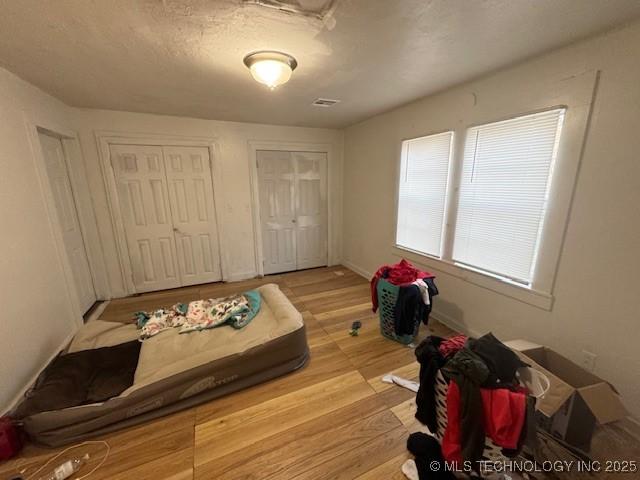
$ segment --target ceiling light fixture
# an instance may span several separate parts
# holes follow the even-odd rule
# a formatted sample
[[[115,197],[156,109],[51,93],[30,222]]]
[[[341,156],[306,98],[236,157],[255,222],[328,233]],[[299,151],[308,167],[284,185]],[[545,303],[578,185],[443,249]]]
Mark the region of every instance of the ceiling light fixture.
[[[288,81],[291,77],[293,71],[297,66],[297,60],[290,55],[281,52],[273,51],[259,51],[246,55],[243,61],[250,71],[255,80],[266,85],[272,90]]]

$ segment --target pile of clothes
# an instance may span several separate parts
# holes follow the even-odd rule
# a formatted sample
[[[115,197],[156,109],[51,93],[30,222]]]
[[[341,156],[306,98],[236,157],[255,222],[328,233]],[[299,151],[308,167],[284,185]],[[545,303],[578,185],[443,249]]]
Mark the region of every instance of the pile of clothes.
[[[248,325],[259,312],[261,304],[261,297],[259,291],[253,290],[241,294],[220,298],[193,301],[187,304],[179,303],[167,309],[162,308],[151,312],[145,312],[141,311],[134,314],[134,319],[140,331],[139,338],[143,340],[154,336],[164,330],[172,328],[180,328],[179,333],[185,333],[203,330],[228,325],[236,329],[240,329]]]
[[[514,352],[490,333],[477,339],[459,335],[449,339],[433,336],[427,337],[416,349],[415,354],[420,365],[420,385],[416,398],[417,409],[416,418],[434,433],[438,432],[436,409],[436,376],[440,370],[445,379],[449,382],[446,401],[447,425],[442,437],[442,452],[446,462],[469,462],[475,466],[481,460],[487,436],[501,448],[504,456],[513,457],[519,453],[527,437],[527,431],[532,429],[533,414],[535,400],[518,381],[516,373],[519,368],[527,366]]]
[[[373,310],[374,314],[378,308],[378,281],[383,279],[392,284],[400,287],[394,310],[394,329],[396,335],[410,335],[414,333],[416,317],[427,324],[432,305],[432,298],[439,293],[434,281],[435,277],[433,274],[419,270],[403,258],[399,263],[392,265],[384,265],[377,270],[370,282]]]

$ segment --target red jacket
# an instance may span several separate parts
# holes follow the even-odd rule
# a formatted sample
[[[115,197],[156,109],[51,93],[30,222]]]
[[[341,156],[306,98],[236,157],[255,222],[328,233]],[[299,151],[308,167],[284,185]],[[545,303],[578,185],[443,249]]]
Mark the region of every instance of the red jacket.
[[[485,435],[492,439],[495,444],[506,449],[517,449],[520,436],[526,417],[526,394],[522,391],[514,391],[504,388],[492,389],[480,388],[483,404]],[[462,462],[461,449],[460,402],[460,391],[458,385],[452,380],[448,388],[446,404],[447,408],[447,423],[442,442],[442,452],[445,459],[450,462]]]

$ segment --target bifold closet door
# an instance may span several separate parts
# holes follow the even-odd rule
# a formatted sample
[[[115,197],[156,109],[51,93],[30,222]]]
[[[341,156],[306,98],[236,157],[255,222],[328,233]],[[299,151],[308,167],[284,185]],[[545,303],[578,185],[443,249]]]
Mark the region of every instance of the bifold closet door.
[[[163,149],[175,238],[178,263],[183,286],[218,281],[222,279],[221,274],[218,235],[215,212],[211,169],[208,149],[204,147],[184,147],[170,146]]]
[[[209,153],[207,147],[167,146],[111,145],[111,157],[118,188],[118,193],[132,269],[133,282],[137,293],[217,281],[221,280],[218,238]]]
[[[176,249],[162,148],[158,146],[118,145],[110,145],[111,159],[116,178],[120,208],[123,220],[135,289],[138,293],[178,287],[182,286],[176,255]]]
[[[39,137],[48,177],[51,185],[55,206],[62,233],[64,246],[69,259],[73,277],[82,313],[86,312],[97,300],[85,247],[79,222],[76,206],[65,160],[64,148],[60,139],[40,132]]]
[[[295,173],[296,225],[296,249],[297,269],[304,269],[318,267],[327,265],[328,240],[327,221],[327,162],[326,153],[310,152],[292,152]]]
[[[297,266],[296,251],[296,219],[294,207],[295,203],[295,174],[290,152],[278,151],[257,151],[257,158],[262,241],[263,245],[264,273],[268,274],[296,270]]]
[[[326,153],[273,151],[257,151],[257,158],[262,241],[263,247],[264,273],[269,274],[327,265],[327,162]]]

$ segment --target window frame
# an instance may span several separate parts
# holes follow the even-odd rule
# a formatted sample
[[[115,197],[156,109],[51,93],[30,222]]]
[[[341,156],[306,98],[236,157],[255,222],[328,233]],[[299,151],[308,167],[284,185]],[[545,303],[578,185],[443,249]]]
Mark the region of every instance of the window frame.
[[[486,102],[482,102],[483,96],[473,92],[466,92],[473,99],[473,103],[454,105],[450,111],[442,113],[437,120],[427,118],[426,123],[439,123],[449,126],[401,139],[397,157],[397,168],[395,186],[394,231],[392,256],[406,258],[438,274],[442,273],[545,310],[551,310],[553,306],[553,289],[568,223],[570,210],[590,117],[599,71],[591,70],[572,77],[541,82],[525,94],[519,89],[488,93]],[[452,260],[452,254],[466,132],[471,128],[555,109],[565,109],[564,121],[548,189],[549,197],[543,221],[532,282],[527,286],[504,277],[457,263]],[[443,233],[443,246],[440,258],[420,253],[395,244],[397,223],[401,152],[403,141],[453,130],[454,138],[450,161]]]

